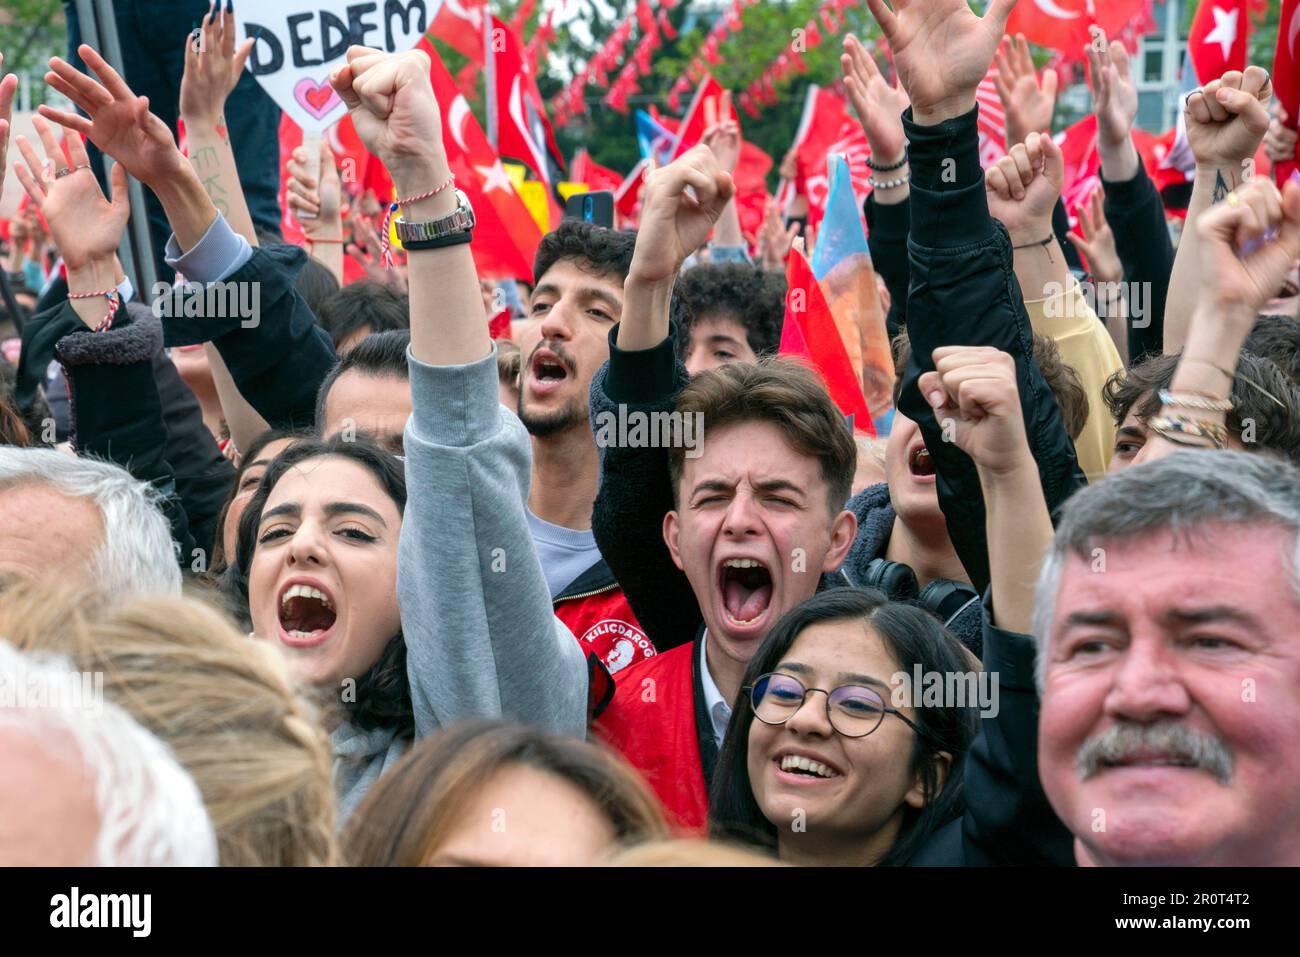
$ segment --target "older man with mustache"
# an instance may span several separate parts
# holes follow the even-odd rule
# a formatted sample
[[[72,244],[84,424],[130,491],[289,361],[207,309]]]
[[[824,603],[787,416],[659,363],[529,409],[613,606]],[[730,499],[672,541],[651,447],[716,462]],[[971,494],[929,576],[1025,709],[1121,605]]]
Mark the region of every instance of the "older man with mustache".
[[[1076,860],[1083,865],[1300,865],[1300,503],[1300,470],[1266,455],[1226,451],[1183,451],[1114,476],[1076,495],[1067,506],[1039,582],[1035,629],[1039,642],[1039,683],[1042,691],[1038,754],[1042,784],[1053,808],[1074,835]]]

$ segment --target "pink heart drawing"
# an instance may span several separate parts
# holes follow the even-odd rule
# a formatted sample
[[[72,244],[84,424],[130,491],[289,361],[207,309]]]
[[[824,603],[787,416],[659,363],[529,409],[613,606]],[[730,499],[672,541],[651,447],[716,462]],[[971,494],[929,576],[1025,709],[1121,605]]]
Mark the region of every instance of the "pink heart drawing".
[[[340,100],[337,93],[327,81],[323,84],[319,84],[311,78],[303,78],[294,87],[294,97],[297,103],[316,119],[319,120],[329,113]]]

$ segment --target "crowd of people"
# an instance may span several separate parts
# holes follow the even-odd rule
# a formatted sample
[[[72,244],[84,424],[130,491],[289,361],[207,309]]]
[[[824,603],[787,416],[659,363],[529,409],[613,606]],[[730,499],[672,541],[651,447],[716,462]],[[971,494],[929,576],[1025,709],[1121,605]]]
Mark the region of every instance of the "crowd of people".
[[[149,102],[90,45],[50,60],[46,83],[76,108],[39,107],[35,144],[7,129],[16,78],[0,79],[0,170],[9,147],[31,211],[13,222],[6,265],[25,311],[0,369],[0,863],[4,864],[351,865],[1300,865],[1300,185],[1251,174],[1257,149],[1294,156],[1296,142],[1271,112],[1271,78],[1256,65],[1205,83],[1182,106],[1197,172],[1179,241],[1132,140],[1138,98],[1124,45],[1097,35],[1088,52],[1102,186],[1067,233],[1062,150],[1050,135],[1055,87],[1014,65],[1022,51],[1003,34],[1015,0],[994,0],[981,18],[962,0],[868,0],[898,73],[893,83],[855,37],[844,38],[843,83],[870,145],[873,187],[862,208],[897,368],[888,436],[856,435],[815,367],[778,354],[786,302],[785,256],[798,235],[797,211],[772,211],[760,237],[740,234],[734,194],[739,135],[724,115],[694,148],[648,175],[635,230],[566,219],[540,241],[529,285],[476,273],[472,214],[449,166],[426,53],[351,48],[330,79],[360,138],[393,178],[405,241],[395,269],[379,253],[383,209],[344,188],[330,152],[294,154],[287,204],[303,221],[307,248],[278,242],[279,210],[244,192],[246,158],[266,149],[224,122],[248,52],[227,12],[210,13],[185,51],[177,104]],[[129,218],[128,173],[157,201],[159,268],[177,277],[161,297],[133,287],[116,255]],[[982,167],[975,92],[997,57],[1007,109],[1008,155]],[[600,424],[662,416],[703,424],[698,442],[650,443]],[[492,339],[488,319],[502,301],[519,306],[508,337]],[[367,278],[342,285],[344,255],[367,262]]]

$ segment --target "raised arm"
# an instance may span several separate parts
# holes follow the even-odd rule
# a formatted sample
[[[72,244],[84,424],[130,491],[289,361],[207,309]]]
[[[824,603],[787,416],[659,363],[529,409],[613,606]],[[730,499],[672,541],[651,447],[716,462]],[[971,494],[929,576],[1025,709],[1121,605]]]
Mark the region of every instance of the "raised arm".
[[[1201,232],[1196,228],[1199,217],[1244,183],[1253,172],[1253,159],[1269,126],[1268,106],[1272,97],[1272,83],[1265,69],[1252,65],[1243,72],[1231,71],[1188,95],[1184,110],[1187,138],[1196,161],[1196,173],[1186,221],[1173,266],[1165,315],[1164,352],[1173,353],[1183,350],[1191,318],[1201,298],[1200,249]]]
[[[703,244],[734,192],[734,183],[707,145],[699,145],[649,177],[632,263],[624,287],[623,317],[611,336],[611,358],[592,380],[591,399],[593,422],[601,415],[618,415],[619,406],[638,412],[671,412],[688,377],[676,357],[669,316],[673,285],[685,259]],[[674,507],[666,449],[613,445],[601,449],[601,480],[593,508],[593,532],[603,557],[615,574],[639,622],[660,651],[693,640],[702,619],[697,600],[682,571],[674,563],[663,537],[663,517]]]
[[[137,478],[155,485],[162,497],[182,567],[188,566],[195,545],[168,457],[168,436],[152,363],[162,344],[159,322],[143,310],[129,317],[124,299],[131,291],[115,254],[129,216],[125,170],[118,164],[111,169],[111,202],[104,197],[91,170],[81,137],[71,132],[66,139],[69,161],[65,161],[50,124],[38,116],[33,122],[47,158],[42,163],[32,145],[21,135],[15,141],[25,163],[15,164],[15,172],[35,206],[44,217],[67,266],[68,301],[32,318],[32,330],[46,326],[44,340],[54,339],[53,352],[67,374],[76,452],[116,462]]]
[[[417,733],[424,734],[458,719],[474,715],[503,716],[554,731],[585,735],[587,708],[587,670],[579,644],[553,614],[549,593],[527,525],[525,508],[530,474],[529,442],[521,422],[499,403],[495,357],[466,232],[463,243],[428,249],[408,248],[412,323],[409,356],[413,410],[405,435],[408,498],[400,541],[398,591]],[[393,55],[354,45],[330,80],[348,108],[360,139],[389,169],[400,197],[438,191],[431,197],[403,205],[401,216],[410,222],[440,221],[460,205],[443,147],[439,111],[429,79],[429,58],[420,50]]]
[[[1086,52],[1089,63],[1089,83],[1097,119],[1097,144],[1101,162],[1101,177],[1105,195],[1104,212],[1093,208],[1091,220],[1113,234],[1115,248],[1131,291],[1138,292],[1131,303],[1110,294],[1111,287],[1106,287],[1108,305],[1107,323],[1114,336],[1118,328],[1124,330],[1120,352],[1133,364],[1148,355],[1159,354],[1163,347],[1164,321],[1174,255],[1161,200],[1137,153],[1131,134],[1138,108],[1138,97],[1127,49],[1118,40],[1107,44],[1104,31],[1094,25]],[[1119,277],[1102,280],[1089,255],[1089,267],[1099,281],[1118,281]]]
[[[1151,420],[1153,436],[1134,460],[1135,464],[1173,453],[1185,445],[1219,447],[1227,436],[1225,411],[1204,406],[1227,403],[1232,398],[1235,370],[1242,348],[1261,308],[1274,294],[1300,254],[1300,185],[1289,181],[1280,193],[1269,178],[1259,176],[1227,196],[1226,201],[1207,212],[1198,223],[1198,267],[1203,290],[1190,324],[1185,344],[1159,417]]]
[[[272,428],[303,427],[313,423],[316,389],[337,359],[328,335],[314,323],[314,317],[292,285],[305,257],[296,247],[276,246],[255,250],[225,222],[194,170],[179,151],[165,124],[148,110],[148,99],[134,95],[119,75],[90,46],[82,45],[78,51],[98,80],[80,72],[58,58],[51,58],[47,82],[85,111],[87,117],[41,105],[41,115],[87,137],[158,196],[174,234],[168,245],[168,261],[190,280],[201,283],[226,282],[217,316],[204,306],[199,317],[185,309],[183,299],[174,302],[163,332],[168,347],[214,341],[242,394]],[[239,304],[232,308],[232,294]]]
[[[1035,641],[1029,636],[1039,567],[1052,542],[1053,530],[1020,413],[1015,359],[995,349],[955,347],[936,351],[936,370],[922,376],[919,386],[936,413],[952,423],[951,438],[976,462],[987,513],[991,587],[984,606],[983,667],[998,691],[995,707],[981,716],[980,729],[967,757],[963,783],[966,807],[962,829],[966,864],[1037,865],[1071,863],[1071,837],[1052,811],[1040,784],[1037,768],[1038,697],[1034,681]]]
[[[186,38],[184,67],[180,90],[180,115],[185,124],[189,161],[212,202],[234,230],[253,247],[259,244],[242,188],[224,114],[226,100],[238,82],[254,41],[250,38],[235,46],[236,26],[233,11],[222,8],[205,14],[201,27]],[[266,420],[244,399],[217,346],[206,342],[205,351],[226,422],[237,450],[246,447],[269,426]]]
[[[189,161],[217,210],[224,216],[234,230],[254,246],[258,245],[254,226],[244,197],[225,119],[225,102],[239,80],[254,42],[251,37],[236,45],[236,24],[233,11],[219,6],[204,16],[201,26],[187,37],[179,103],[180,118],[184,121]]]
[[[1047,68],[1039,75],[1034,65],[1028,42],[1022,33],[1014,37],[1004,36],[994,57],[994,84],[1004,109],[1006,146],[1008,151],[1015,145],[1024,142],[1031,133],[1050,133],[1058,86],[1058,75],[1054,69]]]
[[[1030,324],[1012,268],[1010,242],[989,214],[976,129],[976,90],[991,61],[1013,2],[996,0],[982,20],[961,0],[906,0],[893,12],[880,0],[868,0],[894,51],[896,68],[912,102],[910,118],[905,114],[912,174],[912,282],[906,319],[913,348],[900,393],[899,411],[916,421],[937,464],[937,491],[953,544],[974,585],[982,590],[989,578],[984,506],[973,461],[945,437],[944,427],[916,387],[921,375],[934,369],[933,350],[950,345],[988,345],[1013,355],[1026,430],[1049,507],[1056,509],[1082,480],[1056,404],[1033,359]]]
[[[892,338],[904,325],[910,272],[907,248],[909,225],[910,170],[901,115],[908,105],[907,95],[901,88],[890,84],[857,38],[851,34],[845,38],[840,62],[846,91],[868,141],[873,187],[863,206],[869,232],[868,240],[874,268],[884,281],[891,300],[886,324]]]

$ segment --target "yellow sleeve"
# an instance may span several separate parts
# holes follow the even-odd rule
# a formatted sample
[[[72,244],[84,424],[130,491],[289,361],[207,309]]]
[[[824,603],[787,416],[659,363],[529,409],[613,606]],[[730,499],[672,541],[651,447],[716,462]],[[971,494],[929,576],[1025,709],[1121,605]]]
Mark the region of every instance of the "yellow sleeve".
[[[1075,369],[1088,396],[1089,414],[1082,432],[1075,441],[1078,460],[1090,483],[1100,480],[1105,474],[1114,446],[1116,427],[1102,397],[1103,386],[1111,375],[1123,369],[1123,364],[1108,331],[1084,296],[1077,280],[1071,277],[1069,285],[1059,294],[1042,299],[1026,300],[1025,304],[1034,332],[1052,339],[1058,347],[1063,361]]]

